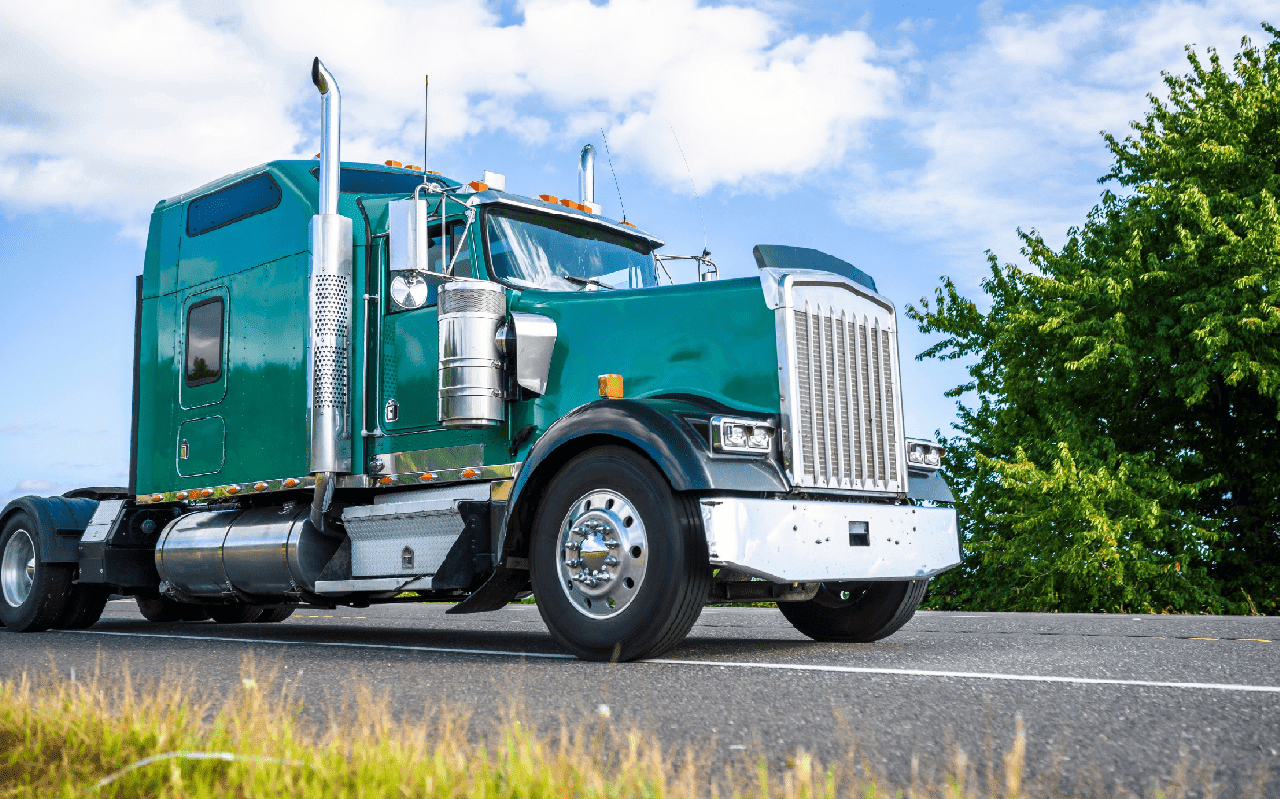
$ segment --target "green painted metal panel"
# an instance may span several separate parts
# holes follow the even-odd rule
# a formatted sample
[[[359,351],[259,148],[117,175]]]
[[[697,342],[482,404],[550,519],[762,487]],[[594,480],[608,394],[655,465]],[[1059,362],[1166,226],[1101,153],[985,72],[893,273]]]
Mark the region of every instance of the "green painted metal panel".
[[[308,250],[308,227],[313,211],[314,198],[305,195],[291,183],[278,181],[282,194],[280,202],[276,207],[195,236],[187,235],[185,223],[182,230],[177,282],[178,289],[189,288],[222,277],[238,273],[264,263]],[[275,172],[265,168],[261,172]]]
[[[205,477],[217,474],[223,469],[225,460],[226,430],[224,421],[219,415],[184,421],[178,429],[178,438],[176,458],[176,466],[178,473],[184,477]]]
[[[747,413],[777,413],[780,407],[774,312],[766,306],[758,279],[752,278],[637,290],[564,293],[529,290],[517,292],[511,310],[542,314],[557,321],[558,335],[550,370],[548,394],[516,406],[512,428],[533,424],[540,433],[564,414],[598,397],[597,377],[606,373],[622,374],[627,397],[640,398],[668,394],[686,394],[701,397]]]
[[[380,411],[384,430],[398,432],[424,429],[438,426],[438,309],[433,306],[386,315],[383,323],[381,356],[382,370]],[[386,408],[389,402],[395,402],[398,409],[396,420],[387,419]]]

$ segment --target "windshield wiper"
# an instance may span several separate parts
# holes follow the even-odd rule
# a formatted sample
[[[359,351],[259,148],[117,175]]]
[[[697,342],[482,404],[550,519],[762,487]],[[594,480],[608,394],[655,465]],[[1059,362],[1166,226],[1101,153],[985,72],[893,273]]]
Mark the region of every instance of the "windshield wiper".
[[[584,278],[568,275],[561,275],[562,278],[573,283],[581,285],[589,285],[608,290],[613,290],[614,287],[592,278]]]

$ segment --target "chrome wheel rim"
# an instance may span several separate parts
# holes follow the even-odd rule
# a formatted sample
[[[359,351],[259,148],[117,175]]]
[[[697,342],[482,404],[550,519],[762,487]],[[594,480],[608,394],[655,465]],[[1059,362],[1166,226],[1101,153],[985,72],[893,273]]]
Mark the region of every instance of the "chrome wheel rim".
[[[557,555],[561,588],[577,611],[592,619],[608,618],[623,612],[636,597],[646,574],[648,558],[647,540],[643,521],[632,503],[625,496],[610,490],[595,490],[574,502],[560,526]]]
[[[30,595],[34,581],[36,565],[34,543],[29,533],[23,529],[16,529],[6,544],[0,565],[0,583],[5,601],[12,607],[16,608],[22,606]]]

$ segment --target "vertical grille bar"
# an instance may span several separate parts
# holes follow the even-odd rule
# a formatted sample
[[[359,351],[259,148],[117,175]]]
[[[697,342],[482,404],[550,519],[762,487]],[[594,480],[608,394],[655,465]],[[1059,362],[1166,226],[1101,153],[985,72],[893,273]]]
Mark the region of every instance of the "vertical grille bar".
[[[847,346],[844,354],[846,363],[846,393],[851,447],[850,452],[852,466],[851,480],[861,483],[864,473],[863,437],[861,433],[861,425],[857,385],[858,381],[857,366],[856,319],[851,319],[845,325]]]
[[[888,447],[887,454],[889,479],[894,482],[898,482],[897,456],[898,458],[896,430],[895,388],[893,378],[892,350],[890,346],[890,333],[882,330],[882,344],[883,378],[885,386],[885,406],[886,410],[884,421],[886,427]]]
[[[876,481],[876,455],[873,416],[873,407],[871,401],[871,383],[867,335],[867,321],[865,317],[859,325],[858,341],[861,376],[861,400],[862,410],[860,421],[864,430],[864,438],[867,453],[865,481]]]
[[[839,318],[835,318],[833,309],[833,327],[836,333],[833,357],[836,365],[835,374],[835,403],[837,427],[839,434],[837,451],[840,465],[838,477],[841,487],[850,487],[851,471],[850,461],[851,449],[849,434],[847,399],[847,330],[845,319],[845,312],[841,311]]]
[[[875,320],[870,330],[871,340],[872,373],[874,381],[873,394],[876,439],[877,445],[876,471],[877,479],[881,481],[887,481],[886,454],[887,447],[884,439],[883,412],[883,377],[880,371],[880,353],[879,320]]]
[[[807,312],[799,310],[794,311],[796,352],[796,381],[798,400],[795,404],[799,416],[798,423],[801,442],[800,475],[814,474],[811,386],[811,364]]]
[[[823,432],[823,444],[826,455],[824,476],[826,484],[830,486],[838,482],[838,436],[836,427],[834,386],[835,382],[834,365],[834,353],[835,347],[830,307],[825,314],[820,313],[822,348],[822,383],[824,419]]]

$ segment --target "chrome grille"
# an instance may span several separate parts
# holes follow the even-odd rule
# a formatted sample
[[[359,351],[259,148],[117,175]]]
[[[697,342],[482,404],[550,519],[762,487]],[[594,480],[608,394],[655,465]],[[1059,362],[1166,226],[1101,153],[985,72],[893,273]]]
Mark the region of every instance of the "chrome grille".
[[[785,407],[788,414],[789,472],[795,486],[891,493],[904,491],[900,411],[897,380],[897,343],[892,310],[854,292],[839,290],[829,284],[819,287],[795,286],[790,294],[790,308],[780,311],[779,322],[789,328],[779,331],[791,356],[784,359],[783,384]]]

